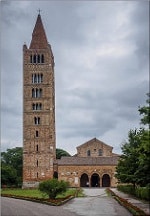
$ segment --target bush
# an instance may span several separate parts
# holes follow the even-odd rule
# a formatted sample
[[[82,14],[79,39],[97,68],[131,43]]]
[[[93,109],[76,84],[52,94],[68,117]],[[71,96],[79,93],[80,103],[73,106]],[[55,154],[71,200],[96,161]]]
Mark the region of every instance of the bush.
[[[150,198],[150,188],[146,187],[137,187],[135,192],[137,197],[141,199],[148,200],[149,202]]]
[[[54,199],[55,199],[57,195],[61,193],[66,191],[68,186],[68,182],[62,181],[64,180],[58,181],[58,179],[54,178],[55,179],[48,180],[41,182],[40,181],[39,187],[38,189],[42,192],[46,193],[49,197],[49,198]]]
[[[135,187],[132,185],[118,185],[117,188],[118,190],[123,192],[126,193],[133,195],[135,195]]]
[[[146,200],[150,200],[150,187],[136,187],[135,189],[133,185],[118,185],[117,188],[118,190],[123,192],[126,193],[133,195],[140,199]]]

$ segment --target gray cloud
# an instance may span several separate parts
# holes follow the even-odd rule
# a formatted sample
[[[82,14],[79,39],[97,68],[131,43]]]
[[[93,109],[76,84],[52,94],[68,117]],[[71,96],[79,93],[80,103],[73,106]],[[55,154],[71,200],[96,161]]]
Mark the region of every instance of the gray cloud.
[[[2,16],[1,22],[2,26],[1,43],[1,69],[2,107],[1,111],[2,115],[2,150],[9,147],[22,146],[22,47],[25,41],[28,47],[29,46],[37,15],[36,9],[40,8],[42,18],[45,28],[48,40],[52,47],[55,59],[56,116],[56,125],[57,147],[65,149],[71,153],[75,153],[76,146],[81,144],[95,136],[108,144],[113,145],[115,151],[120,152],[120,145],[127,136],[128,130],[139,126],[140,117],[138,111],[138,106],[145,104],[146,94],[148,91],[149,45],[149,20],[148,1],[130,1],[75,1],[71,2],[67,1],[7,1],[1,3],[2,9]]]

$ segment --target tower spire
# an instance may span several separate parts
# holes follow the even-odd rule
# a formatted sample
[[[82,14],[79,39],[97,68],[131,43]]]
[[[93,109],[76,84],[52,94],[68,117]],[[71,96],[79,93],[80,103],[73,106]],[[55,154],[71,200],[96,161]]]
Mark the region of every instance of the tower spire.
[[[36,22],[32,35],[32,39],[30,45],[30,49],[43,49],[47,48],[48,44],[47,38],[46,35],[42,21],[40,13],[41,10],[39,8],[38,12],[39,12]]]

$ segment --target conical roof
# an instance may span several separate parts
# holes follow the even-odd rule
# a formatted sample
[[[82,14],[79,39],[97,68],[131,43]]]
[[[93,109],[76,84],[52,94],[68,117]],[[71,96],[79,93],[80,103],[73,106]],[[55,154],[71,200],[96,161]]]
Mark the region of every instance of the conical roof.
[[[46,35],[42,21],[41,16],[39,13],[37,19],[32,35],[32,39],[30,45],[30,49],[43,49],[47,48],[47,46],[48,44]]]

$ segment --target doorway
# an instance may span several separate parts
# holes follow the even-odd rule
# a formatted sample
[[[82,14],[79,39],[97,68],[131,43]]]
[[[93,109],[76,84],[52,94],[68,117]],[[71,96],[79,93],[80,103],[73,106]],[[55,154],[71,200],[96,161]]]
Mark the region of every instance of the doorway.
[[[102,178],[102,187],[110,187],[110,176],[108,174],[104,174]]]
[[[94,173],[91,177],[91,187],[100,187],[100,178],[98,174],[96,173]]]
[[[87,174],[85,173],[81,175],[80,182],[80,187],[88,187],[89,185],[89,178]]]

